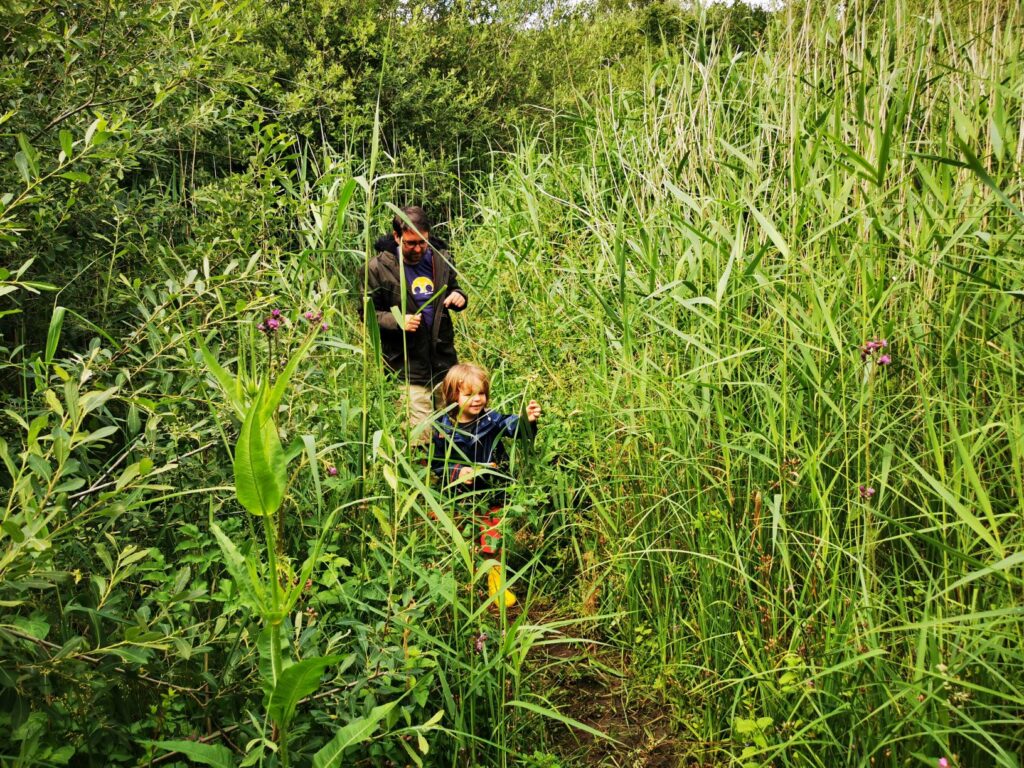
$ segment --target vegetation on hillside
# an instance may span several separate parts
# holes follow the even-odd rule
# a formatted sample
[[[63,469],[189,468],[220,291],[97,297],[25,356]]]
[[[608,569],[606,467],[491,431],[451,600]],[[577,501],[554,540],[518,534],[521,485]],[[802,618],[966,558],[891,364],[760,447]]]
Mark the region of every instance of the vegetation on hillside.
[[[575,8],[307,0],[270,8],[203,1],[38,4],[17,0],[0,9],[0,345],[1,349],[0,763],[28,765],[824,766],[1017,765],[1024,746],[1022,307],[1022,10],[1010,2],[793,4],[778,13],[609,2]],[[426,203],[454,250],[471,304],[458,321],[460,354],[494,371],[493,406],[511,413],[535,397],[546,410],[535,445],[514,457],[504,558],[523,610],[503,610],[488,598],[469,513],[439,492],[407,444],[372,328],[359,322],[363,263],[398,204]]]

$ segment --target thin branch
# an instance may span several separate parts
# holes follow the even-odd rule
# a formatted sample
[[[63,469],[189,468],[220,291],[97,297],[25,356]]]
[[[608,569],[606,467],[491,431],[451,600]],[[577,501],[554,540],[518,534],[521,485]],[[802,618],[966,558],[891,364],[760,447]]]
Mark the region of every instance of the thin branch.
[[[178,685],[142,674],[116,665],[113,670],[126,675],[131,675],[139,679],[184,693],[194,694],[203,692],[206,688],[192,688]],[[0,631],[8,633],[18,638],[32,642],[42,647],[52,650],[60,650],[61,646],[56,644],[20,631],[10,626],[4,626]],[[96,664],[102,663],[103,659],[85,654],[75,654],[73,658]]]
[[[99,478],[97,483],[86,489],[77,493],[70,495],[69,499],[76,500],[76,503],[70,508],[72,510],[79,505],[81,498],[102,489],[117,485],[117,481],[101,482],[110,476],[113,471],[130,453],[131,447],[129,447],[113,465]],[[180,461],[201,452],[214,445],[217,441],[211,441],[186,453],[176,457],[176,461]]]

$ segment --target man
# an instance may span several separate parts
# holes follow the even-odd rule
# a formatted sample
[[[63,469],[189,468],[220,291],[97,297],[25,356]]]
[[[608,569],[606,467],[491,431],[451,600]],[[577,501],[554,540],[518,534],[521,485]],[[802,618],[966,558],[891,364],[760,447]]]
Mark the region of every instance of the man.
[[[378,239],[376,246],[377,255],[368,264],[367,287],[376,313],[384,362],[403,384],[404,405],[409,411],[410,426],[415,427],[428,419],[433,410],[433,392],[457,360],[451,311],[463,310],[468,298],[458,285],[456,269],[443,241],[430,237],[430,221],[421,207],[408,206],[392,220],[393,232]],[[429,428],[414,437],[416,444],[427,444],[431,437]]]

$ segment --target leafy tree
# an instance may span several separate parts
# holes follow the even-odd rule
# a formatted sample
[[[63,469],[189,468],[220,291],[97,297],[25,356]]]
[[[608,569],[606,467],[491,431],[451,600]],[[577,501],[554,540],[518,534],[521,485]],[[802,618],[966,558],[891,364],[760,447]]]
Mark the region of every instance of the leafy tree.
[[[34,258],[31,271],[62,287],[59,302],[79,312],[88,305],[91,324],[103,326],[114,317],[114,284],[120,271],[145,274],[150,239],[173,242],[185,236],[190,199],[208,176],[230,170],[238,162],[231,154],[231,131],[245,111],[241,100],[255,80],[231,64],[230,54],[243,40],[249,16],[244,6],[229,6],[206,0],[188,0],[167,4],[125,0],[103,4],[64,1],[42,4],[16,0],[0,9],[0,27],[6,30],[0,64],[0,155],[14,159],[0,166],[0,247],[4,264],[17,265]],[[48,302],[19,300],[24,316],[9,315],[0,329],[6,339],[37,347],[51,315]]]

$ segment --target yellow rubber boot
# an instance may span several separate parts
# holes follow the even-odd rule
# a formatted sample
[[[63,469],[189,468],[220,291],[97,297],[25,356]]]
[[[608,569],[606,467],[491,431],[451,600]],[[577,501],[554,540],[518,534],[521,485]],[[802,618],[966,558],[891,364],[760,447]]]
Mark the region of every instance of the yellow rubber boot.
[[[492,567],[488,574],[488,593],[492,598],[499,590],[503,580],[501,571],[501,567],[496,565]],[[510,607],[516,603],[516,598],[511,590],[505,589],[503,597],[505,607]]]

